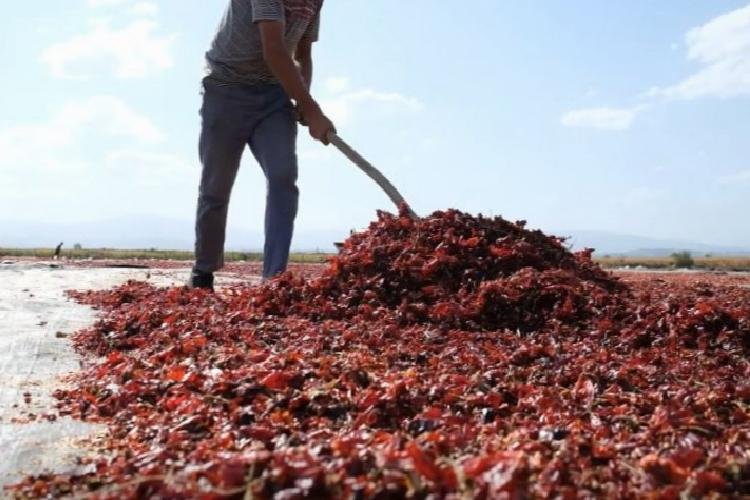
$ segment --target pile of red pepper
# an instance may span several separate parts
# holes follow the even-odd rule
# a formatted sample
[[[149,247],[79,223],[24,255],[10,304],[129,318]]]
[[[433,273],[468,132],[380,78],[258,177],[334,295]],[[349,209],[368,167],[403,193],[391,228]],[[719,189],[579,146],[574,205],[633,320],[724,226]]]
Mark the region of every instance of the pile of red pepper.
[[[589,253],[571,254],[559,240],[505,221],[447,211],[418,221],[384,214],[366,232],[354,235],[318,278],[301,279],[289,274],[259,287],[233,287],[214,294],[184,289],[158,289],[135,281],[108,292],[74,293],[76,299],[101,309],[101,321],[73,338],[82,353],[98,356],[75,380],[75,389],[57,392],[61,414],[108,423],[110,432],[99,457],[82,461],[80,475],[31,477],[15,488],[16,495],[34,497],[92,492],[103,498],[435,498],[508,498],[576,496],[669,498],[750,494],[750,278],[626,275],[619,281],[592,264]]]
[[[525,221],[512,223],[500,218],[473,217],[454,209],[422,219],[410,219],[403,210],[401,217],[382,212],[366,231],[352,236],[319,279],[309,280],[288,275],[248,297],[254,307],[270,315],[292,315],[318,319],[346,319],[376,321],[391,318],[402,324],[431,323],[445,327],[457,327],[475,330],[508,328],[529,331],[540,328],[551,320],[570,323],[589,317],[594,312],[617,305],[622,287],[613,277],[592,263],[590,250],[572,254],[563,244],[564,240],[524,229]]]

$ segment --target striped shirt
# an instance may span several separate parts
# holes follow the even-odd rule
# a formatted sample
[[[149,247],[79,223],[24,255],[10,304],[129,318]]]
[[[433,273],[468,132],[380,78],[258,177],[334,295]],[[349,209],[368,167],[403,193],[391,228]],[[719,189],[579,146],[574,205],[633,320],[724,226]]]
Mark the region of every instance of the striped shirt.
[[[284,25],[284,38],[289,53],[293,54],[301,40],[317,41],[319,32],[320,16],[323,0],[231,0],[211,47],[206,56],[210,78],[223,83],[255,84],[262,83],[277,83],[276,79],[264,60],[260,31],[257,24],[260,21],[281,21]]]

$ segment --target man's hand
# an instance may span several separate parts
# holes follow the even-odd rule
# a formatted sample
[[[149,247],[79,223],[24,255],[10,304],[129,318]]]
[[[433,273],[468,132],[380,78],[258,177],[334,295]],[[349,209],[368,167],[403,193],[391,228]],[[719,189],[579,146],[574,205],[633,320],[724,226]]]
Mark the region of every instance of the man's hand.
[[[298,117],[301,124],[308,127],[310,135],[315,139],[321,141],[323,144],[328,145],[328,136],[329,132],[336,132],[335,127],[331,121],[322,111],[317,103],[313,102],[304,107],[298,107]]]

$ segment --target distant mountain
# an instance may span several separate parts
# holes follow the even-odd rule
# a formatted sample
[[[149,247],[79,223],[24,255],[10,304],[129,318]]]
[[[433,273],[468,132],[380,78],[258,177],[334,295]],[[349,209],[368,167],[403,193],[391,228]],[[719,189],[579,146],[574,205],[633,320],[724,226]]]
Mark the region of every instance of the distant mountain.
[[[91,221],[73,224],[62,224],[10,221],[0,221],[0,247],[53,247],[62,241],[69,248],[78,243],[87,248],[131,248],[146,249],[151,248],[180,250],[193,248],[194,229],[192,221],[154,217],[123,217],[99,221]],[[334,242],[341,241],[348,236],[348,231],[318,230],[300,230],[295,235],[293,246],[297,251],[335,251]],[[263,248],[263,232],[230,226],[227,232],[227,249],[253,251]]]
[[[181,249],[191,249],[193,245],[193,221],[149,216],[131,217],[85,222],[74,224],[57,224],[33,222],[0,221],[0,247],[52,247],[61,241],[69,248],[78,242],[85,247]],[[568,242],[575,250],[587,247],[596,249],[596,255],[660,256],[686,250],[698,255],[709,253],[714,254],[750,255],[750,248],[724,246],[684,240],[650,238],[602,231],[576,230],[558,230],[550,233],[570,237]],[[295,235],[293,249],[299,251],[335,251],[333,243],[344,239],[349,235],[348,230],[308,230],[301,228]],[[263,232],[230,226],[227,233],[227,249],[251,251],[263,248]]]
[[[663,239],[621,234],[604,231],[575,230],[567,231],[553,231],[553,234],[569,237],[568,243],[575,249],[581,249],[585,247],[594,248],[597,255],[654,256],[664,256],[681,251],[689,251],[695,254],[708,254],[741,255],[750,254],[750,248],[744,247],[724,246],[686,240],[672,239]]]

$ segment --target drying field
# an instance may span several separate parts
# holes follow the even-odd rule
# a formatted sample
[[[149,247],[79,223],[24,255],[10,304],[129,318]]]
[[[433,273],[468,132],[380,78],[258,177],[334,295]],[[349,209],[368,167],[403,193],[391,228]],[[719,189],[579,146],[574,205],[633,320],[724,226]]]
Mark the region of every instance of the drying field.
[[[293,273],[258,286],[230,285],[215,294],[131,282],[106,292],[72,292],[76,301],[96,307],[100,321],[71,338],[88,363],[67,389],[56,392],[59,414],[108,426],[95,457],[82,459],[81,474],[31,476],[10,492],[20,497],[94,494],[100,498],[517,498],[540,497],[670,498],[750,495],[750,278],[742,275],[605,273],[585,253],[571,254],[558,240],[501,219],[481,219],[450,210],[418,221],[382,213],[366,232],[350,237],[341,253],[326,266],[298,266]]]
[[[667,270],[675,267],[675,261],[674,257],[626,257],[605,256],[601,257],[597,257],[596,261],[599,265],[608,269],[641,268],[653,270]],[[691,258],[693,261],[691,268],[695,270],[710,271],[722,271],[745,272],[750,271],[750,256],[696,256]]]
[[[98,249],[63,249],[62,256],[67,264],[79,266],[100,267],[114,264],[124,266],[140,266],[153,268],[168,267],[187,267],[192,263],[193,253],[188,251],[148,249],[136,250]],[[664,256],[648,256],[636,257],[603,255],[596,253],[593,257],[596,263],[606,269],[628,269],[639,268],[651,270],[668,270],[677,268],[674,257]],[[691,270],[706,271],[750,272],[750,256],[708,255],[697,255],[690,257],[693,261]],[[54,256],[54,248],[0,248],[0,259],[49,260]],[[257,252],[234,252],[226,252],[225,260],[237,269],[245,270],[262,261],[262,254]],[[297,264],[314,264],[325,263],[332,253],[326,252],[297,252],[290,255],[290,262]]]
[[[128,249],[88,248],[72,249],[64,248],[61,253],[61,257],[72,264],[91,261],[106,265],[107,263],[116,262],[126,264],[156,267],[155,264],[161,262],[179,262],[181,266],[189,266],[192,262],[194,255],[192,251],[148,249]],[[10,248],[0,247],[0,259],[51,260],[54,255],[54,248]],[[290,256],[290,261],[294,263],[322,263],[332,254],[324,252],[293,252]],[[232,251],[225,254],[225,261],[231,263],[258,262],[262,261],[262,252],[246,252]]]

